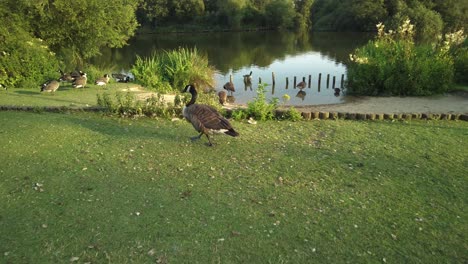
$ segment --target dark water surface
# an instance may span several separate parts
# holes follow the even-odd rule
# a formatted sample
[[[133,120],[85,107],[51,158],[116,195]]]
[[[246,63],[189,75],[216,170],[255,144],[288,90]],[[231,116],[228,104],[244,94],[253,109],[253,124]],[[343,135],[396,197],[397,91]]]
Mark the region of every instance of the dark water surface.
[[[104,50],[102,56],[96,59],[94,63],[108,67],[112,66],[117,71],[128,71],[138,55],[143,57],[148,56],[159,50],[167,50],[183,47],[191,48],[195,47],[202,53],[207,54],[210,64],[216,68],[216,91],[222,90],[222,86],[229,81],[231,74],[236,88],[234,95],[236,103],[246,103],[255,97],[260,77],[263,83],[270,84],[266,87],[267,93],[267,98],[277,97],[281,99],[285,93],[291,98],[288,104],[295,105],[312,105],[341,103],[345,101],[343,94],[335,97],[332,85],[333,75],[336,79],[335,87],[340,87],[342,74],[346,75],[346,64],[350,54],[356,48],[365,44],[373,36],[363,33],[334,33],[326,32],[303,33],[262,31],[260,32],[230,32],[208,33],[158,34],[138,35],[129,42],[130,45],[120,49],[112,49]],[[305,77],[307,83],[311,74],[311,88],[299,89],[294,87],[293,83],[295,75],[298,83]],[[247,74],[252,71],[252,81],[250,86],[245,85],[243,75]],[[322,73],[320,93],[318,89],[318,73]],[[272,72],[274,72],[276,81],[273,88],[272,81]],[[330,73],[329,87],[327,90],[326,79]],[[286,87],[286,77],[290,78],[289,83]]]

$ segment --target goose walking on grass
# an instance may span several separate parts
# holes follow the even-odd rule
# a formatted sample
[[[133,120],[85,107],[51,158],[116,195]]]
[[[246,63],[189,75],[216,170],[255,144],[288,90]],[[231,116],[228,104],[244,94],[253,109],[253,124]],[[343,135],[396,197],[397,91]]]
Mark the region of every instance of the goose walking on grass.
[[[206,135],[209,142],[208,145],[211,146],[213,145],[210,138],[209,134],[216,133],[223,133],[227,135],[235,137],[239,136],[239,133],[234,130],[229,121],[216,111],[217,110],[210,106],[201,104],[196,104],[196,100],[198,94],[194,85],[190,84],[184,88],[184,92],[190,92],[192,96],[190,101],[183,109],[183,116],[192,124],[196,131],[197,131],[201,134],[190,139],[195,140],[200,139],[203,134]]]
[[[99,77],[101,78],[96,79],[95,84],[99,86],[103,86],[107,85],[108,81],[109,83],[110,78],[108,74],[104,74],[104,77]]]
[[[42,84],[41,88],[41,92],[54,92],[59,88],[60,84],[60,82],[56,80],[52,80],[47,82],[43,84]]]
[[[72,87],[75,88],[84,88],[86,86],[87,82],[87,75],[86,73],[82,73],[80,77],[75,78],[75,79],[72,83]]]

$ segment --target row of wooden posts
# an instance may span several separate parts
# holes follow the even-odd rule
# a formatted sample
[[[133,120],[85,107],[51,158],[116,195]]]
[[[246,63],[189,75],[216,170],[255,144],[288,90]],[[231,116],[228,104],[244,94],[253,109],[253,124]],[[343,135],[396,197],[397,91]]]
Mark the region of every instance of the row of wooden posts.
[[[322,78],[322,73],[319,73],[318,78],[317,87],[318,85],[318,90],[319,92],[321,88]],[[327,73],[326,78],[326,88],[328,89],[330,86],[330,79],[331,75]],[[311,88],[312,84],[312,75],[308,75],[308,77],[307,88]],[[341,80],[339,88],[344,88],[344,80],[345,76],[343,73],[341,76]],[[275,74],[276,73],[272,72],[272,86],[276,86],[276,79]],[[336,76],[332,76],[332,88],[337,88],[339,87],[334,86],[336,85]],[[295,75],[293,78],[293,88],[296,88],[297,84],[297,78]],[[289,85],[289,77],[286,77],[285,84],[286,82],[286,89],[288,89]],[[262,79],[263,78],[259,77],[258,82],[260,84],[262,83]],[[231,73],[230,76],[230,82],[232,83],[233,78]],[[302,81],[306,83],[306,77],[302,77]],[[246,79],[243,80],[246,81]]]

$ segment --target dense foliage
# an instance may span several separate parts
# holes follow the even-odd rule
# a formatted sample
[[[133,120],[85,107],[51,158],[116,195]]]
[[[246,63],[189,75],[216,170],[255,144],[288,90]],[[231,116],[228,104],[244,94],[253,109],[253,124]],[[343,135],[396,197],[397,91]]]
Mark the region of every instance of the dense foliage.
[[[370,42],[362,48],[358,48],[355,53],[350,55],[351,63],[348,68],[348,84],[350,93],[370,95],[426,95],[447,92],[454,80],[454,59],[452,54],[456,52],[459,46],[464,40],[463,30],[452,34],[446,34],[445,39],[434,45],[416,45],[414,41],[414,26],[408,20],[395,30],[390,30],[386,33],[384,24],[377,24],[378,36],[376,40]]]
[[[143,0],[139,8],[138,18],[143,25],[151,26],[183,24],[189,26],[194,24],[234,29],[252,27],[308,29],[338,31],[374,31],[374,25],[380,22],[393,26],[399,25],[408,18],[418,27],[417,37],[429,38],[434,37],[445,29],[450,31],[457,30],[468,24],[468,2],[464,0],[414,0],[410,1],[398,0],[252,0],[147,0]]]
[[[314,29],[340,31],[348,30],[353,31],[373,31],[375,24],[382,22],[387,25],[395,27],[408,18],[416,25],[417,31],[417,37],[428,38],[434,37],[441,33],[444,28],[448,31],[454,31],[468,25],[468,1],[462,0],[414,0],[410,1],[398,0],[316,0],[312,10],[312,20]]]
[[[163,96],[160,94],[156,96],[152,96],[145,101],[139,100],[135,97],[134,93],[129,92],[125,93],[116,93],[113,98],[108,92],[101,95],[97,94],[97,102],[98,106],[103,107],[105,112],[110,115],[117,115],[121,117],[130,117],[134,118],[140,116],[158,117],[165,118],[175,117],[178,111],[180,114],[180,108],[175,108],[173,104],[167,104],[164,100]]]
[[[143,0],[140,5],[138,18],[143,25],[152,26],[182,24],[189,26],[196,24],[203,26],[214,26],[218,28],[226,28],[239,29],[247,27],[290,28],[295,27],[301,29],[310,28],[311,24],[310,14],[314,0],[204,0]]]
[[[136,118],[142,116],[161,118],[170,119],[176,117],[182,117],[182,108],[186,102],[190,101],[190,96],[178,94],[174,98],[174,102],[168,102],[163,95],[159,93],[144,100],[138,99],[133,92],[124,93],[118,92],[113,95],[106,92],[101,94],[97,94],[97,105],[103,108],[104,111],[109,115],[116,115],[122,117]],[[208,105],[216,109],[221,113],[225,112],[219,103],[218,98],[214,92],[203,93],[202,91],[197,99],[197,103]]]
[[[416,38],[431,40],[444,33],[458,30],[468,24],[468,0],[415,0],[409,1],[395,0],[206,0],[59,0],[2,0],[0,4],[0,17],[2,24],[0,31],[0,85],[11,86],[37,85],[57,75],[52,74],[60,65],[63,70],[70,70],[83,65],[86,60],[98,54],[103,47],[121,47],[132,37],[140,24],[144,29],[157,30],[162,26],[169,28],[175,27],[187,30],[208,28],[240,30],[250,28],[287,29],[304,30],[363,31],[374,30],[373,25],[380,22],[394,27],[409,18],[415,23],[417,30],[414,34]],[[456,79],[466,81],[466,50],[459,49],[455,57]],[[184,81],[188,77],[180,77],[176,71],[172,80],[164,79],[168,76],[150,78],[151,87],[164,81],[174,85],[180,85],[179,79]]]
[[[178,50],[166,51],[156,54],[149,58],[144,58],[138,57],[136,62],[133,66],[131,70],[135,76],[136,80],[146,87],[154,89],[160,92],[167,92],[173,89],[182,89],[187,83],[194,83],[201,87],[213,87],[213,77],[214,71],[208,62],[207,57],[199,53],[196,48],[192,49],[180,48]]]
[[[24,0],[5,0],[0,2],[0,17],[2,24],[0,31],[0,84],[7,86],[23,86],[30,83],[36,85],[52,76],[58,78],[57,71],[59,67],[58,61],[63,61],[65,65],[73,68],[81,63],[86,59],[98,54],[101,48],[105,46],[112,47],[122,47],[132,35],[137,27],[135,11],[139,0],[77,0],[73,1],[63,0],[38,0],[34,1]],[[55,71],[55,75],[51,75],[51,69]]]
[[[455,74],[455,82],[459,83],[468,84],[468,39],[465,39],[463,46],[453,49],[450,51],[453,56],[454,60]]]
[[[294,121],[298,121],[302,119],[301,113],[293,107],[291,107],[286,111],[282,114],[278,114],[277,111],[279,104],[279,99],[275,97],[268,102],[266,98],[266,84],[259,84],[257,91],[257,95],[253,100],[248,103],[246,109],[237,109],[232,112],[232,117],[236,120],[240,120],[250,118],[257,120],[264,121],[268,120],[281,119]],[[285,102],[290,99],[286,94],[283,98]]]
[[[6,86],[23,86],[28,87],[32,86],[37,87],[44,81],[57,75],[58,63],[54,53],[50,50],[46,43],[41,39],[36,38],[30,35],[23,25],[23,20],[15,14],[10,14],[10,19],[3,20],[3,24],[0,28],[0,84]],[[5,10],[0,9],[0,17],[6,16]]]

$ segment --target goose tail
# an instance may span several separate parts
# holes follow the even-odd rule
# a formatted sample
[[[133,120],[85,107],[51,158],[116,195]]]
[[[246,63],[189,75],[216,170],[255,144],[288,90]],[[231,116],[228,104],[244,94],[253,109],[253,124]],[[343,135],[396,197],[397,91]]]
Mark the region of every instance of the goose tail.
[[[232,128],[227,131],[225,132],[224,133],[233,137],[235,137],[239,136],[239,133],[237,132]]]

